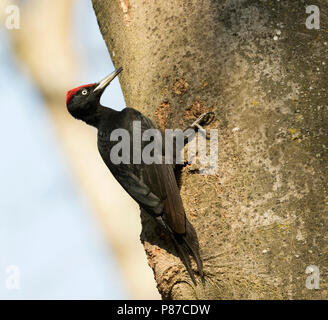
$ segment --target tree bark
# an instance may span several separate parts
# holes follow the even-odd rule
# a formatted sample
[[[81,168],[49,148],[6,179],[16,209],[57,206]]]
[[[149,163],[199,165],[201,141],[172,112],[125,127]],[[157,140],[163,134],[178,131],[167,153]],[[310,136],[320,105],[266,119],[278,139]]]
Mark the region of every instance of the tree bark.
[[[305,27],[307,2],[300,0],[281,1],[241,0],[183,0],[150,1],[132,0],[92,0],[100,28],[115,66],[124,66],[121,83],[127,106],[138,109],[163,128],[184,128],[192,121],[195,115],[206,110],[214,110],[217,119],[209,127],[219,129],[219,169],[216,175],[199,175],[195,166],[184,166],[181,176],[181,193],[187,215],[197,231],[207,284],[194,286],[179,259],[161,248],[167,248],[152,220],[142,216],[143,229],[141,237],[163,299],[328,299],[327,283],[328,175],[327,101],[328,5],[326,0],[315,0],[320,9],[320,30],[309,30]],[[320,290],[311,290],[305,286],[308,265],[316,265],[320,271]]]

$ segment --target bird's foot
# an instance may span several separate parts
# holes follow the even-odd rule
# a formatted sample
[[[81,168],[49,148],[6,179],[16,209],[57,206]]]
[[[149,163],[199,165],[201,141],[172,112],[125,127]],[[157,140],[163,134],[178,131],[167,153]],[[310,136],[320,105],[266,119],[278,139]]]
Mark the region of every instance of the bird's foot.
[[[209,124],[214,120],[215,116],[214,112],[207,112],[205,113],[204,113],[200,116],[191,124],[190,128],[194,128],[198,130],[200,130],[204,132],[206,130],[202,127]],[[209,137],[207,133],[206,134],[206,139],[209,139]]]
[[[191,127],[195,128],[196,126],[198,129],[202,129],[204,128],[200,125],[204,125],[204,126],[209,124],[214,120],[215,116],[214,112],[207,112],[205,113],[204,113],[200,116],[199,116],[197,120],[192,123]]]

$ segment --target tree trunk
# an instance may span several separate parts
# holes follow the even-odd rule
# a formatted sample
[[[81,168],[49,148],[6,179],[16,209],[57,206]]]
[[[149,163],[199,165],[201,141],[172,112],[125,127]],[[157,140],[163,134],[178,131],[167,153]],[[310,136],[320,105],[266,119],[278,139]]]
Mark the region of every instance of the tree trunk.
[[[215,111],[216,120],[209,126],[219,131],[219,151],[218,172],[214,175],[199,175],[193,165],[184,166],[181,176],[181,193],[187,215],[197,231],[204,265],[206,284],[194,286],[179,259],[160,247],[164,242],[152,220],[142,216],[143,231],[141,237],[160,292],[164,299],[304,299],[328,299],[327,283],[328,175],[327,101],[328,5],[326,0],[315,0],[320,9],[320,29],[307,30],[305,23],[307,18],[305,1],[223,0],[219,1],[189,0],[144,1],[132,0],[92,0],[103,36],[115,65],[124,67],[121,83],[127,106],[138,109],[163,128],[185,128],[193,119],[195,114],[208,110]],[[312,264],[320,269],[320,290],[310,290],[306,285],[307,269]]]

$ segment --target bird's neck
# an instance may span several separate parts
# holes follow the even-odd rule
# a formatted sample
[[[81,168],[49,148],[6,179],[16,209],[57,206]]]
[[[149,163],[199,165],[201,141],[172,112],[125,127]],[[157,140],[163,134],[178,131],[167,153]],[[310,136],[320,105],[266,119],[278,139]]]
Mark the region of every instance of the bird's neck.
[[[99,104],[94,111],[90,114],[86,115],[83,117],[83,121],[87,123],[87,124],[95,127],[99,129],[100,125],[102,119],[104,119],[109,116],[113,115],[117,113],[117,111],[107,107],[105,107]]]
[[[97,128],[99,124],[100,119],[101,119],[102,112],[102,108],[100,105],[96,107],[94,111],[93,109],[92,112],[88,113],[84,115],[83,114],[82,120],[88,124],[89,125],[93,126]]]

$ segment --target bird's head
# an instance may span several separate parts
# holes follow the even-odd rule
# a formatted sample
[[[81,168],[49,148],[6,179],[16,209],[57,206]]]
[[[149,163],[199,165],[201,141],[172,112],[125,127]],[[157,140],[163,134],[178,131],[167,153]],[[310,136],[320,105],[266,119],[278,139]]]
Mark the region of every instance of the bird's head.
[[[67,108],[70,114],[75,118],[83,120],[94,113],[97,109],[100,104],[100,99],[102,94],[106,88],[110,83],[123,69],[120,67],[105,78],[102,81],[77,87],[67,92],[66,98],[66,102]]]

